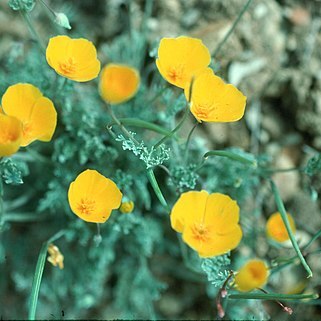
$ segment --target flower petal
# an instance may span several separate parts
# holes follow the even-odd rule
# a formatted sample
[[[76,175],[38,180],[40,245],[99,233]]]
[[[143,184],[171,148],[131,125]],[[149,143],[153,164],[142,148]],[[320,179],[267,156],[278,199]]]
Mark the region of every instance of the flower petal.
[[[24,83],[18,83],[7,88],[7,89],[2,98],[2,107],[5,114],[16,117],[23,123],[29,121],[32,110],[36,102],[42,95],[41,91],[36,87],[30,84]]]
[[[206,201],[208,197],[208,193],[203,190],[199,192],[197,191],[190,191],[182,194],[178,200],[175,204],[172,210],[170,218],[171,218],[171,225],[174,230],[178,232],[182,233],[186,224],[195,220],[200,220],[205,212]]]
[[[22,136],[22,124],[17,118],[5,115],[0,112],[0,157],[9,156],[13,154],[18,151],[21,142]]]

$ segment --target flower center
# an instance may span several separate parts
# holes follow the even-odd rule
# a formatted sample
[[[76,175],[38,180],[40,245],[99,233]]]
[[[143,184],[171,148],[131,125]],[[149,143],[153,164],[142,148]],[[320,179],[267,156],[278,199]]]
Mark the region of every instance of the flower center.
[[[194,224],[192,227],[192,231],[194,239],[195,239],[201,242],[205,242],[209,241],[210,237],[209,235],[210,233],[209,228],[205,226],[202,224]]]
[[[181,80],[182,80],[183,76],[183,67],[182,65],[178,65],[180,66],[173,67],[169,69],[168,74],[167,74],[169,79],[173,82],[175,82]]]
[[[15,133],[8,131],[10,130],[6,130],[2,132],[0,136],[0,144],[7,144],[12,142],[16,140],[17,139],[17,135]]]
[[[74,59],[75,58],[70,57],[64,62],[59,63],[60,70],[61,70],[63,74],[67,74],[68,75],[74,73],[76,70],[76,63]]]
[[[95,207],[95,201],[86,199],[81,199],[81,200],[77,207],[78,211],[82,214],[89,215],[94,211]]]
[[[195,104],[195,106],[194,108],[196,117],[200,119],[207,119],[209,115],[210,112],[214,110],[214,107],[207,104]]]

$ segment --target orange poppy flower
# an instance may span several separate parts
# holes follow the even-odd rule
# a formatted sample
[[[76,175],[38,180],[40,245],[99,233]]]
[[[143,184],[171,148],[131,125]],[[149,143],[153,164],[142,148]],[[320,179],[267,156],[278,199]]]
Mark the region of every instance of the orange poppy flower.
[[[108,64],[103,68],[100,79],[99,86],[100,93],[103,99],[107,102],[111,104],[119,104],[127,101],[133,97],[136,93],[139,87],[140,82],[140,78],[139,73],[136,69],[125,65],[115,64]]]
[[[165,80],[174,85],[181,88],[185,88],[187,84],[189,84],[193,76],[195,76],[206,68],[210,64],[211,58],[209,51],[200,39],[183,36],[176,38],[163,38],[160,42],[158,53],[158,58],[156,61],[157,68]]]
[[[22,133],[21,146],[26,146],[36,140],[47,142],[51,140],[55,130],[57,121],[57,113],[51,100],[43,96],[38,88],[30,84],[19,83],[8,87],[8,88],[2,98],[2,107],[5,114],[16,118],[22,122]]]
[[[174,206],[171,213],[171,225],[174,230],[182,234],[183,241],[196,251],[202,257],[210,257],[220,255],[229,251],[237,247],[242,237],[242,231],[238,223],[239,219],[239,208],[236,202],[226,195],[218,193],[209,194],[203,190],[201,191],[190,191],[182,194]]]
[[[238,272],[235,277],[235,285],[238,290],[242,292],[246,292],[251,291],[257,288],[264,286],[267,282],[269,274],[268,267],[266,266],[265,262],[261,260],[256,259],[254,260],[249,260]]]
[[[18,151],[22,138],[22,124],[17,118],[5,115],[1,111],[0,107],[0,157],[9,156],[13,154]]]
[[[269,218],[266,225],[266,232],[268,236],[272,239],[277,242],[283,242],[289,240],[289,236],[287,230],[283,221],[280,212],[275,212],[277,213],[272,214]],[[287,217],[289,221],[292,232],[295,233],[296,229],[295,223],[292,216],[288,213],[287,212]]]
[[[185,95],[187,100],[192,102],[190,107],[192,113],[198,121],[213,122],[233,122],[242,118],[244,114],[246,102],[246,98],[237,88],[230,84],[225,84],[221,78],[215,75],[213,71],[209,68],[207,68],[194,79],[191,95],[191,99],[189,99],[190,91],[190,83],[185,88]]]
[[[46,58],[48,63],[59,75],[78,82],[84,82],[92,80],[98,76],[100,69],[100,62],[97,58],[97,54],[96,49],[92,42],[82,38],[78,39],[72,39],[67,36],[57,36],[50,39],[46,51]]]
[[[118,209],[121,203],[122,194],[116,185],[113,181],[105,177],[95,170],[90,170],[88,169],[78,175],[76,179],[70,185],[68,193],[68,198],[71,209],[76,215],[85,221],[97,223],[104,223],[110,216],[113,209]]]

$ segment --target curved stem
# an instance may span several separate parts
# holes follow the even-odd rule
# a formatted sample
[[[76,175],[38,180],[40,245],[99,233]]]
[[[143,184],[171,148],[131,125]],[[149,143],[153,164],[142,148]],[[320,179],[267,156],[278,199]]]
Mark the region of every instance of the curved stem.
[[[280,213],[285,226],[291,241],[293,247],[303,266],[307,272],[308,274],[308,278],[309,278],[313,276],[313,274],[310,268],[301,252],[297,242],[292,231],[287,215],[283,202],[281,198],[278,190],[275,184],[271,179],[270,181],[271,187],[273,192],[277,207]]]
[[[185,111],[183,117],[176,127],[168,134],[162,138],[159,142],[155,144],[155,148],[159,147],[162,144],[176,133],[182,126],[187,118],[189,110],[188,106],[187,108],[186,106]]]
[[[199,123],[198,120],[194,125],[190,131],[188,136],[187,139],[185,146],[184,161],[185,165],[186,164],[188,156],[189,148],[190,141],[193,134]]]
[[[64,235],[66,231],[65,230],[61,230],[45,242],[43,243],[39,254],[35,272],[32,284],[31,294],[29,304],[29,308],[28,319],[31,320],[35,320],[37,304],[38,302],[39,293],[44,267],[47,254],[47,250],[50,243],[52,243]]]
[[[222,40],[218,45],[213,54],[213,58],[217,57],[216,56],[220,51],[223,46],[235,29],[240,20],[249,7],[252,1],[253,0],[248,0],[247,2],[242,9],[231,27]]]

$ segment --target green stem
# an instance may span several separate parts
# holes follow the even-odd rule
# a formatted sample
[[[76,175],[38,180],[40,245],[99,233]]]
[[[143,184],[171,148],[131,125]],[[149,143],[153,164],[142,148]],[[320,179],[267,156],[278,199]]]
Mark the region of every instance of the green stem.
[[[270,181],[272,190],[277,206],[278,210],[280,213],[290,238],[293,247],[303,266],[307,272],[308,274],[308,278],[312,277],[313,275],[312,271],[311,270],[301,252],[297,242],[292,231],[287,215],[283,202],[281,198],[278,190],[274,182],[272,180]]]
[[[43,53],[47,52],[46,51],[45,46],[38,33],[34,27],[29,15],[25,10],[20,10],[20,12],[22,16],[23,19],[27,25],[30,32],[33,37],[38,43]]]
[[[184,161],[185,165],[187,163],[189,148],[190,141],[193,134],[199,123],[198,120],[194,125],[190,131],[188,136],[187,139],[185,146]]]
[[[158,184],[153,171],[154,170],[151,169],[147,170],[147,176],[154,190],[157,197],[162,205],[166,210],[168,212],[170,212],[170,210],[166,201],[166,200],[163,195]]]
[[[301,167],[295,167],[291,168],[279,169],[277,167],[276,169],[270,168],[262,168],[262,171],[265,172],[271,173],[284,172],[297,171],[301,171],[304,169]]]
[[[255,168],[257,167],[257,163],[256,160],[251,159],[244,157],[232,152],[223,150],[213,150],[204,154],[204,155],[200,164],[196,169],[196,171],[203,167],[208,157],[216,156],[225,157],[229,158],[229,159],[237,161],[247,165],[249,165]]]
[[[0,160],[0,230],[1,232],[1,228],[5,220],[4,215],[4,205],[3,198],[4,194],[3,183],[2,173],[1,166],[1,157]]]
[[[185,111],[183,117],[176,127],[168,134],[162,138],[159,142],[155,144],[155,148],[159,147],[162,144],[176,133],[182,126],[187,118],[189,112],[189,108],[187,107],[186,106]]]
[[[314,235],[310,240],[303,248],[303,250],[305,250],[317,239],[321,236],[321,230],[319,230],[319,231],[314,234]]]
[[[6,222],[34,222],[43,220],[48,219],[48,216],[46,215],[42,215],[36,214],[29,212],[22,213],[18,212],[14,212],[10,213],[6,214],[8,215],[4,215],[3,220]]]
[[[265,300],[280,300],[284,301],[293,300],[313,299],[317,299],[319,297],[318,294],[294,294],[290,295],[286,294],[270,293],[266,294],[260,293],[236,293],[234,294],[230,294],[226,297],[229,299],[244,299]]]
[[[120,128],[123,133],[126,137],[131,139],[136,145],[139,145],[139,143],[132,135],[123,125],[117,117],[113,111],[112,107],[107,103],[106,105],[107,107],[107,111],[113,120]]]
[[[42,246],[39,254],[35,272],[32,284],[31,294],[29,304],[29,308],[28,319],[31,320],[35,320],[36,315],[36,311],[38,300],[40,287],[46,258],[47,254],[47,250],[50,243],[52,243],[61,237],[65,234],[65,230],[61,230],[48,240],[44,242]]]
[[[167,135],[171,133],[170,132],[169,130],[162,127],[153,123],[145,121],[135,118],[119,118],[119,120],[122,124],[146,129],[159,133],[163,135]],[[115,122],[114,122],[110,124],[108,125],[111,126],[115,124]]]
[[[248,0],[240,12],[238,16],[231,27],[222,40],[218,45],[215,50],[213,54],[213,58],[215,58],[220,51],[223,46],[235,29],[240,20],[249,7],[252,1],[253,0]]]

